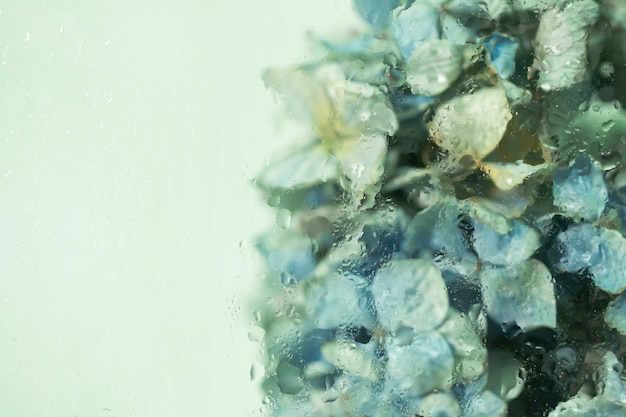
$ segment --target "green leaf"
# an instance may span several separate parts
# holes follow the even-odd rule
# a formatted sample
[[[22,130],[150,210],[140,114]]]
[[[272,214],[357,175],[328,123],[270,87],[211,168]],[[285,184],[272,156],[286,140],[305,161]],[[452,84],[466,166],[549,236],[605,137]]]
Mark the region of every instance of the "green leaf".
[[[585,111],[573,111],[565,121],[559,124],[553,122],[550,130],[551,134],[558,136],[558,150],[566,158],[572,158],[579,153],[584,152],[589,154],[597,161],[603,163],[608,155],[614,154],[617,147],[626,133],[626,112],[618,100],[603,101],[594,93]]]

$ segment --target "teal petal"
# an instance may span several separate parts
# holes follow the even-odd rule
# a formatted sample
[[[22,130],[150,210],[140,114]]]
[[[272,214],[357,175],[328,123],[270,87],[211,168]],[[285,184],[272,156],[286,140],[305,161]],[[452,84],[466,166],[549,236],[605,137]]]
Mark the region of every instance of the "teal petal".
[[[506,415],[507,405],[499,396],[490,391],[486,390],[479,394],[468,399],[464,404],[461,416],[464,417],[482,417],[486,416],[493,417],[503,417]]]
[[[354,0],[354,6],[359,15],[363,18],[376,30],[384,29],[388,25],[392,11],[399,6],[399,0]]]
[[[443,200],[417,213],[407,228],[402,249],[407,256],[427,256],[439,252],[444,253],[450,257],[457,259],[466,258],[469,254],[469,250],[464,240],[460,223],[461,211],[456,200]]]
[[[473,246],[481,260],[497,265],[510,265],[524,261],[531,257],[536,250],[541,246],[540,237],[540,233],[536,230],[520,223],[516,221],[512,221],[511,229],[506,233],[500,233],[489,226],[479,221],[474,221]]]
[[[587,154],[580,154],[568,167],[556,169],[554,173],[553,182],[553,186],[554,204],[570,217],[584,219],[588,221],[593,221],[599,218],[603,212],[608,198],[608,190],[604,180],[603,174],[596,166]]]
[[[626,289],[626,271],[623,264],[626,251],[626,241],[619,232],[586,224],[571,227],[557,237],[557,244],[563,249],[563,255],[556,265],[564,271],[575,273],[588,270],[596,286],[609,293],[618,294]]]
[[[379,321],[383,328],[394,332],[406,326],[419,331],[433,329],[443,321],[448,310],[449,302],[444,280],[435,265],[422,259],[416,260],[400,260],[392,261],[380,269],[374,278],[371,286],[371,290]]]
[[[365,290],[367,283],[364,278],[351,274],[343,274],[335,273],[311,283],[305,291],[307,299],[306,304],[310,318],[316,328],[333,329],[345,326],[371,328],[375,327],[375,320],[369,306],[370,300],[366,297]]]
[[[409,345],[403,346],[393,344],[387,345],[388,357],[386,375],[385,388],[403,395],[416,397],[427,393],[434,389],[446,389],[451,381],[454,361],[450,347],[444,338],[437,332],[428,332],[419,334]]]

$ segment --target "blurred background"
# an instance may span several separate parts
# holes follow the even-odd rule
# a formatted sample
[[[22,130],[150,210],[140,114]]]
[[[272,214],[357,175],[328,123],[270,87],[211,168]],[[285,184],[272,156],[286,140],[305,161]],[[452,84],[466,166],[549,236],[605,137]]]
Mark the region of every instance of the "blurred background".
[[[355,20],[349,0],[284,1],[112,0],[105,2],[70,0],[35,0],[0,2],[0,403],[0,417],[253,416],[259,412],[261,396],[249,375],[257,346],[248,340],[248,323],[253,320],[244,303],[259,276],[261,264],[252,247],[253,236],[272,225],[275,217],[249,183],[271,154],[295,139],[278,135],[274,114],[280,110],[260,80],[263,67],[299,62],[307,58],[305,31],[325,33]]]

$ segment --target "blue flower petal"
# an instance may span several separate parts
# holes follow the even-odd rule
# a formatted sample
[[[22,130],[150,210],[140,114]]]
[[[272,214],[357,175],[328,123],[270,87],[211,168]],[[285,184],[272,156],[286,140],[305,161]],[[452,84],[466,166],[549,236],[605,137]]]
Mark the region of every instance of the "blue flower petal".
[[[626,271],[624,267],[624,255],[626,251],[626,241],[619,232],[586,224],[574,226],[557,236],[557,244],[560,244],[563,251],[563,256],[558,263],[558,267],[567,272],[575,273],[586,269],[590,272],[595,285],[605,291],[616,294],[620,293],[626,289]]]
[[[516,66],[515,61],[515,56],[519,46],[518,42],[506,35],[495,32],[485,40],[484,45],[490,56],[491,63],[498,73],[501,78],[507,79],[515,73]]]
[[[459,206],[454,202],[440,202],[418,213],[411,222],[407,229],[402,247],[403,251],[409,256],[415,256],[424,255],[437,252],[442,252],[455,258],[464,258],[469,251],[465,243],[463,233],[460,227],[460,218],[461,214]]]
[[[474,221],[473,246],[481,260],[485,261],[498,265],[509,265],[521,262],[529,258],[541,245],[539,232],[514,220],[513,225],[510,231],[504,234],[499,233],[492,228],[478,221]]]
[[[392,16],[390,24],[390,32],[396,41],[401,54],[405,61],[410,57],[418,45],[430,39],[438,39],[440,36],[440,19],[438,10],[433,6],[419,2],[415,2],[408,8]]]
[[[307,305],[317,328],[332,329],[342,326],[373,328],[375,324],[375,320],[369,307],[372,302],[365,291],[367,284],[365,278],[355,275],[347,275],[336,273],[312,284],[308,291]]]
[[[406,346],[400,346],[392,344],[388,346],[388,361],[385,388],[391,391],[414,397],[428,393],[432,390],[445,388],[452,376],[454,361],[452,350],[443,336],[436,332],[426,332],[418,335],[412,343]]]
[[[285,230],[286,231],[272,233],[260,239],[258,246],[259,251],[267,258],[270,269],[280,275],[282,283],[285,285],[294,284],[308,279],[315,267],[316,261],[312,248],[310,239],[293,232]]]
[[[444,319],[448,309],[449,301],[444,281],[439,270],[430,262],[418,258],[418,260],[398,260],[390,262],[378,271],[371,286],[371,290],[380,323],[382,327],[395,333],[399,329],[408,327],[417,330],[430,330],[440,324]]]

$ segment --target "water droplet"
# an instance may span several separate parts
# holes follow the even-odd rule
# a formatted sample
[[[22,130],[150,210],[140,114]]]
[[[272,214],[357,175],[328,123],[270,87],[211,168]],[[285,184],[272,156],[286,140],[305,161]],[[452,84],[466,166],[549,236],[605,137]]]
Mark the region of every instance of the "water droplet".
[[[259,363],[258,362],[254,362],[251,367],[250,370],[250,377],[251,381],[256,381],[263,377],[264,375],[264,371],[263,366]]]
[[[255,342],[259,342],[262,340],[265,333],[264,329],[263,329],[259,327],[253,326],[249,329],[248,333],[248,337],[250,341]]]
[[[291,224],[291,218],[292,216],[290,211],[286,209],[281,209],[277,211],[276,219],[276,223],[280,228],[285,229],[289,228]]]
[[[280,275],[281,283],[285,286],[294,285],[297,281],[294,276],[289,273],[285,271],[282,271]]]
[[[612,129],[615,124],[616,124],[615,120],[611,120],[604,122],[602,125],[602,131],[606,133],[607,132]]]
[[[598,68],[600,76],[604,77],[605,78],[609,78],[613,76],[615,71],[614,66],[612,62],[607,61],[601,63]]]
[[[506,322],[501,324],[501,328],[503,332],[505,337],[508,339],[513,339],[523,332],[522,331],[521,327],[517,325],[517,323],[513,321],[514,322]]]

